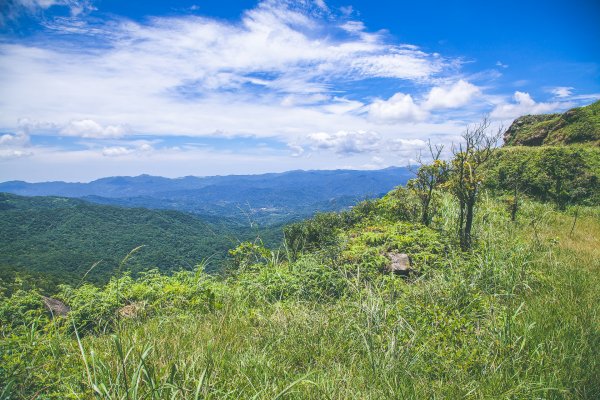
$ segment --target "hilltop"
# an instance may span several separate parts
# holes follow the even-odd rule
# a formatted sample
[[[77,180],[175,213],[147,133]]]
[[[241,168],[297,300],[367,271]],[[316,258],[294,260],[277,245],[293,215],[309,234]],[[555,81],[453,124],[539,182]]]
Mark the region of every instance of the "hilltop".
[[[505,133],[503,142],[507,146],[527,146],[587,144],[596,146],[600,145],[600,100],[590,105],[571,109],[561,114],[528,115],[517,118]]]

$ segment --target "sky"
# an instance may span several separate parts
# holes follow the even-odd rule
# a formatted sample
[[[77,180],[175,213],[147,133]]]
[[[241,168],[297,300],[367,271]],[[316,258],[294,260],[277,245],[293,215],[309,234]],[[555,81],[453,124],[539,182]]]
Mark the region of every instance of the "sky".
[[[508,127],[515,117],[527,114],[560,112],[600,100],[600,4],[597,0],[543,1],[437,1],[295,0],[236,1],[194,0],[157,1],[87,0],[4,0],[0,2],[0,181],[88,181],[106,176],[150,174],[170,177],[265,173],[299,169],[372,169],[409,165],[430,141],[450,149],[466,128],[487,116],[495,126]]]

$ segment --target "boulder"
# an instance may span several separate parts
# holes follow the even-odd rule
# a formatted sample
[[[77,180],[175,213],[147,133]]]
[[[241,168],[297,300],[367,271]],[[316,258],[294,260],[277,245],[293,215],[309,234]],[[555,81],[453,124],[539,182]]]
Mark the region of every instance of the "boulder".
[[[390,263],[386,267],[386,272],[401,275],[408,276],[412,272],[414,272],[411,267],[411,262],[410,258],[406,253],[391,252],[387,254],[388,259],[389,257]]]
[[[52,315],[53,317],[60,316],[66,316],[70,312],[71,308],[59,300],[50,297],[42,296],[43,303],[47,309]]]

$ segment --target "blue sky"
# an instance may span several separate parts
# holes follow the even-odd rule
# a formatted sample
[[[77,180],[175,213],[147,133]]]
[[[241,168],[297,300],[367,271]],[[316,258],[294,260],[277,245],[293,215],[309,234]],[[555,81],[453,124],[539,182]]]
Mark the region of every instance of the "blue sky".
[[[103,176],[149,174],[169,176],[257,173],[295,169],[374,168],[408,164],[429,140],[450,146],[467,126],[487,115],[498,125],[508,126],[514,118],[524,114],[556,112],[591,103],[600,97],[600,4],[596,1],[471,1],[437,2],[304,0],[228,1],[11,0],[0,4],[0,179],[88,181]]]

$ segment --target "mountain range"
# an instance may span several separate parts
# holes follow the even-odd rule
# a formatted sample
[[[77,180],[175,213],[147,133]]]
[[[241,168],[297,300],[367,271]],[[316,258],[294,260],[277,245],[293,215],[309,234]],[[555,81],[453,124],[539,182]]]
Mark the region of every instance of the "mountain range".
[[[405,167],[391,167],[386,169],[365,171],[353,170],[334,170],[294,171],[256,175],[239,175],[200,177],[190,176],[175,179],[146,175],[132,177],[124,176],[102,178],[88,183],[54,182],[31,183],[16,181],[0,183],[0,191],[25,196],[55,196],[79,198],[95,203],[125,207],[139,207],[182,211],[204,216],[223,217],[269,225],[287,222],[309,216],[319,211],[338,211],[365,199],[381,196],[397,186],[405,184],[412,176],[410,169]]]

